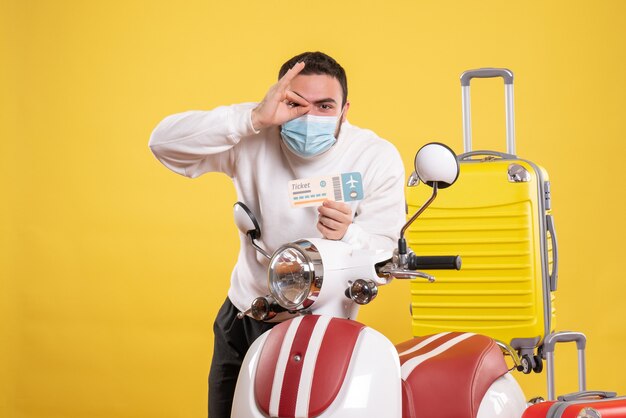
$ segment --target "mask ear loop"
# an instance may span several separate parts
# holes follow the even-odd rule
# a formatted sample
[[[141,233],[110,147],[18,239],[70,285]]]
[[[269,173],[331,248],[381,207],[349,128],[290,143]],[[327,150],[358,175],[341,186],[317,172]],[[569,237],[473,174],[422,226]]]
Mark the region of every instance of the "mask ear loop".
[[[345,109],[345,103],[340,114],[338,118],[337,126],[335,132],[335,138],[337,141],[341,130],[341,129],[343,122],[342,120]]]

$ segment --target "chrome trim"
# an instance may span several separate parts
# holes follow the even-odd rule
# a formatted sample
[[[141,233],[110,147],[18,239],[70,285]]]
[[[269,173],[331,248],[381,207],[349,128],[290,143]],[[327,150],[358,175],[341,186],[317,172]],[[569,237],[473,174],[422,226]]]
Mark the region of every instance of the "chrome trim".
[[[268,268],[268,286],[270,293],[277,303],[284,308],[293,311],[297,311],[309,308],[315,301],[319,295],[323,282],[323,265],[321,256],[314,244],[307,240],[299,240],[294,242],[286,244],[280,247],[275,251],[270,260],[270,268]],[[280,256],[286,249],[293,249],[302,255],[305,260],[307,270],[305,273],[309,284],[309,289],[305,292],[303,301],[299,303],[294,303],[286,300],[277,290],[273,279],[275,276],[272,265],[276,257]]]
[[[521,360],[516,350],[514,349],[509,345],[501,341],[497,340],[494,339],[495,342],[499,347],[504,355],[507,355],[511,356],[513,363],[517,370],[521,364]]]
[[[413,222],[426,210],[435,199],[437,195],[438,189],[439,187],[438,182],[434,182],[432,187],[433,191],[431,196],[409,220],[405,224],[402,228],[400,234],[400,239],[404,239],[406,231]]]
[[[270,313],[270,303],[266,297],[258,297],[253,300],[251,306],[250,311],[250,316],[259,321],[263,321],[264,320],[269,319]]]
[[[430,282],[435,282],[435,277],[431,275],[418,271],[410,270],[399,267],[391,263],[390,263],[379,269],[380,273],[386,276],[390,276],[397,279],[411,279],[422,278],[427,280]]]
[[[414,187],[418,185],[419,185],[420,181],[419,177],[415,171],[414,170],[407,181],[407,187]]]
[[[251,233],[248,233],[247,235],[250,243],[253,247],[255,249],[265,257],[268,259],[271,259],[271,256],[263,249],[256,243],[255,239]]]
[[[369,303],[377,297],[378,293],[378,287],[374,281],[367,279],[357,279],[350,285],[349,290],[349,295],[351,299],[356,303],[360,305],[365,305]]]

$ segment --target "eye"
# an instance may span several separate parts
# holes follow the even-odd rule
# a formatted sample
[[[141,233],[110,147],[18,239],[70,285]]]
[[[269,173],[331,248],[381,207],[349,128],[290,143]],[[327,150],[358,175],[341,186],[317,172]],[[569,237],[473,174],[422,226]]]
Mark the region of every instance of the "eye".
[[[322,104],[318,107],[320,107],[320,109],[325,110],[332,110],[333,108],[334,107],[330,104]]]
[[[287,106],[292,108],[300,106],[298,103],[294,102],[286,102]]]

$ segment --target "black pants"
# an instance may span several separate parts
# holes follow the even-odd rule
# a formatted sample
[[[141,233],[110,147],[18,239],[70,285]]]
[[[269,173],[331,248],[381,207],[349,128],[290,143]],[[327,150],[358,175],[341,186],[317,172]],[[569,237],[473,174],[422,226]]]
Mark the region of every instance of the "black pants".
[[[257,321],[247,316],[242,319],[235,318],[239,311],[227,297],[214,322],[214,348],[208,383],[209,387],[208,400],[208,418],[230,418],[234,392],[239,371],[248,348],[257,338],[276,324]]]

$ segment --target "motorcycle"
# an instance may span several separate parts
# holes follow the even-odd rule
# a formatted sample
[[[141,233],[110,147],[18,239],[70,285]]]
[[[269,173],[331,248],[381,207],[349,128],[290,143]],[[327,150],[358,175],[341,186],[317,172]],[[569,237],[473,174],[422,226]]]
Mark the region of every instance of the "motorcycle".
[[[404,236],[407,229],[432,203],[440,190],[453,185],[459,174],[459,167],[455,153],[444,144],[430,143],[420,149],[415,156],[415,171],[409,180],[410,186],[420,182],[432,187],[432,195],[401,229],[397,248],[390,250],[359,250],[342,242],[315,238],[302,239],[283,245],[270,255],[256,243],[261,231],[255,217],[243,203],[237,202],[234,207],[236,224],[256,250],[269,259],[268,278],[269,295],[256,298],[249,309],[239,315],[249,315],[258,320],[267,320],[290,313],[294,317],[279,324],[256,340],[246,355],[238,378],[231,417],[236,418],[288,417],[323,418],[470,417],[474,418],[521,417],[527,406],[522,390],[512,375],[502,352],[508,352],[517,364],[516,353],[491,339],[479,334],[451,332],[416,338],[394,346],[383,334],[354,320],[360,306],[373,302],[380,287],[395,279],[417,279],[434,281],[435,277],[419,270],[460,269],[461,261],[459,256],[418,256],[409,249]]]

